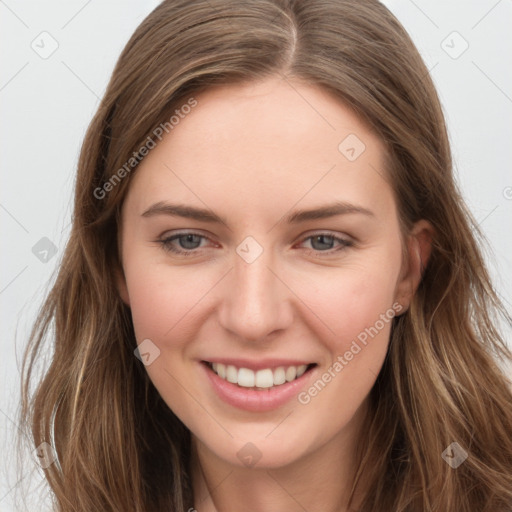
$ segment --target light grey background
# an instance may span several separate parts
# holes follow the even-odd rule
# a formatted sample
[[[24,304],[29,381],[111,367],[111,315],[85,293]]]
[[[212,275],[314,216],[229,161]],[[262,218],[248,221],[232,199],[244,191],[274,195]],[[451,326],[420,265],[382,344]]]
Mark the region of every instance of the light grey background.
[[[0,0],[0,27],[2,70],[0,77],[1,161],[0,217],[2,242],[2,261],[0,279],[1,330],[0,350],[0,512],[20,510],[14,506],[15,490],[32,481],[32,489],[40,481],[37,468],[26,468],[19,474],[15,471],[13,450],[19,392],[19,373],[22,351],[35,313],[43,298],[48,282],[59,262],[69,231],[74,175],[79,149],[87,126],[98,105],[118,55],[137,25],[159,2],[155,0],[47,0]],[[512,262],[511,228],[512,224],[512,35],[512,0],[385,0],[386,4],[405,26],[420,50],[436,84],[446,116],[458,180],[467,203],[489,240],[488,263],[497,288],[507,305],[511,304]],[[45,510],[38,491],[28,499],[29,510]],[[40,240],[46,236],[55,246],[56,254],[42,252]]]

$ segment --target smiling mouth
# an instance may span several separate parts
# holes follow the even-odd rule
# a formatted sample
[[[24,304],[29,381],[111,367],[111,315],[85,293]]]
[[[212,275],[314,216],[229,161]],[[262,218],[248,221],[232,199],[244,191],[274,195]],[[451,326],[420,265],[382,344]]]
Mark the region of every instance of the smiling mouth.
[[[318,364],[312,363],[308,365],[292,366],[281,366],[274,369],[268,368],[255,371],[250,369],[241,367],[239,368],[233,365],[227,365],[220,363],[214,363],[207,361],[202,361],[202,363],[209,367],[218,377],[240,387],[258,390],[269,390],[293,381],[299,378]]]

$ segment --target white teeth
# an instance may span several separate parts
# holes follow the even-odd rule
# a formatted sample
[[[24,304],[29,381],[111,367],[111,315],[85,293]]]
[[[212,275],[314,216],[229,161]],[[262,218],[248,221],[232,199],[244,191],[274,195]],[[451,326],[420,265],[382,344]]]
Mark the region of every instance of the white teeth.
[[[238,373],[237,369],[233,366],[232,365],[228,365],[226,369],[226,379],[228,382],[235,383],[235,385],[238,381]]]
[[[287,381],[289,382],[295,379],[297,374],[297,368],[293,366],[286,368],[285,376]]]
[[[302,365],[298,367],[297,370],[296,376],[297,378],[304,374],[307,368],[307,365]]]
[[[217,363],[217,368],[215,369],[214,367],[214,371],[222,378],[225,379],[226,377],[226,369],[225,365],[221,363]]]
[[[256,372],[255,377],[255,386],[262,388],[268,388],[274,386],[274,380],[273,373],[271,369],[263,369],[265,370],[260,370]]]
[[[247,387],[254,387],[255,383],[255,376],[254,371],[251,370],[246,368],[240,368],[238,371],[238,383],[240,386]]]
[[[212,369],[218,376],[229,382],[243,387],[265,389],[284,384],[286,382],[290,382],[298,378],[304,374],[308,366],[306,365],[283,367],[279,367],[273,370],[269,368],[256,371],[246,368],[237,368],[232,365],[227,365],[220,363],[212,363]]]
[[[285,371],[284,367],[278,367],[278,368],[274,370],[273,378],[274,382],[274,385],[280,385],[285,383],[286,382]]]

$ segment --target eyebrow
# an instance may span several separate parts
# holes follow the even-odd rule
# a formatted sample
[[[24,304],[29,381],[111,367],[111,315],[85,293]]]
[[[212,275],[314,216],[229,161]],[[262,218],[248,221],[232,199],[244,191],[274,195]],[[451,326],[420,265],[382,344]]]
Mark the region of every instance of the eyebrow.
[[[362,214],[367,216],[374,217],[374,213],[369,209],[349,203],[341,201],[337,201],[317,208],[306,210],[298,210],[289,214],[285,218],[285,223],[292,224],[296,224],[311,220],[324,219],[340,215],[349,214]],[[216,214],[210,210],[181,204],[173,204],[161,201],[154,204],[140,216],[148,218],[158,215],[164,215],[181,217],[209,223],[221,223],[227,226],[227,220],[223,217]]]

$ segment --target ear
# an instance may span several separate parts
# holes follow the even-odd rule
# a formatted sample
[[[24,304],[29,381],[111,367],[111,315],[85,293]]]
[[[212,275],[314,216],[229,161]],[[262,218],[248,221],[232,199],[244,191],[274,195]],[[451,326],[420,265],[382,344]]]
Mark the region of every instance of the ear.
[[[115,276],[114,276],[116,287],[121,298],[126,305],[130,307],[130,302],[128,290],[126,283],[126,279],[123,272],[121,268],[116,267],[114,272]]]
[[[427,220],[421,220],[415,223],[406,240],[406,256],[395,292],[395,298],[404,308],[404,313],[408,309],[411,301],[419,285],[431,254],[432,242],[435,232],[433,227]]]

